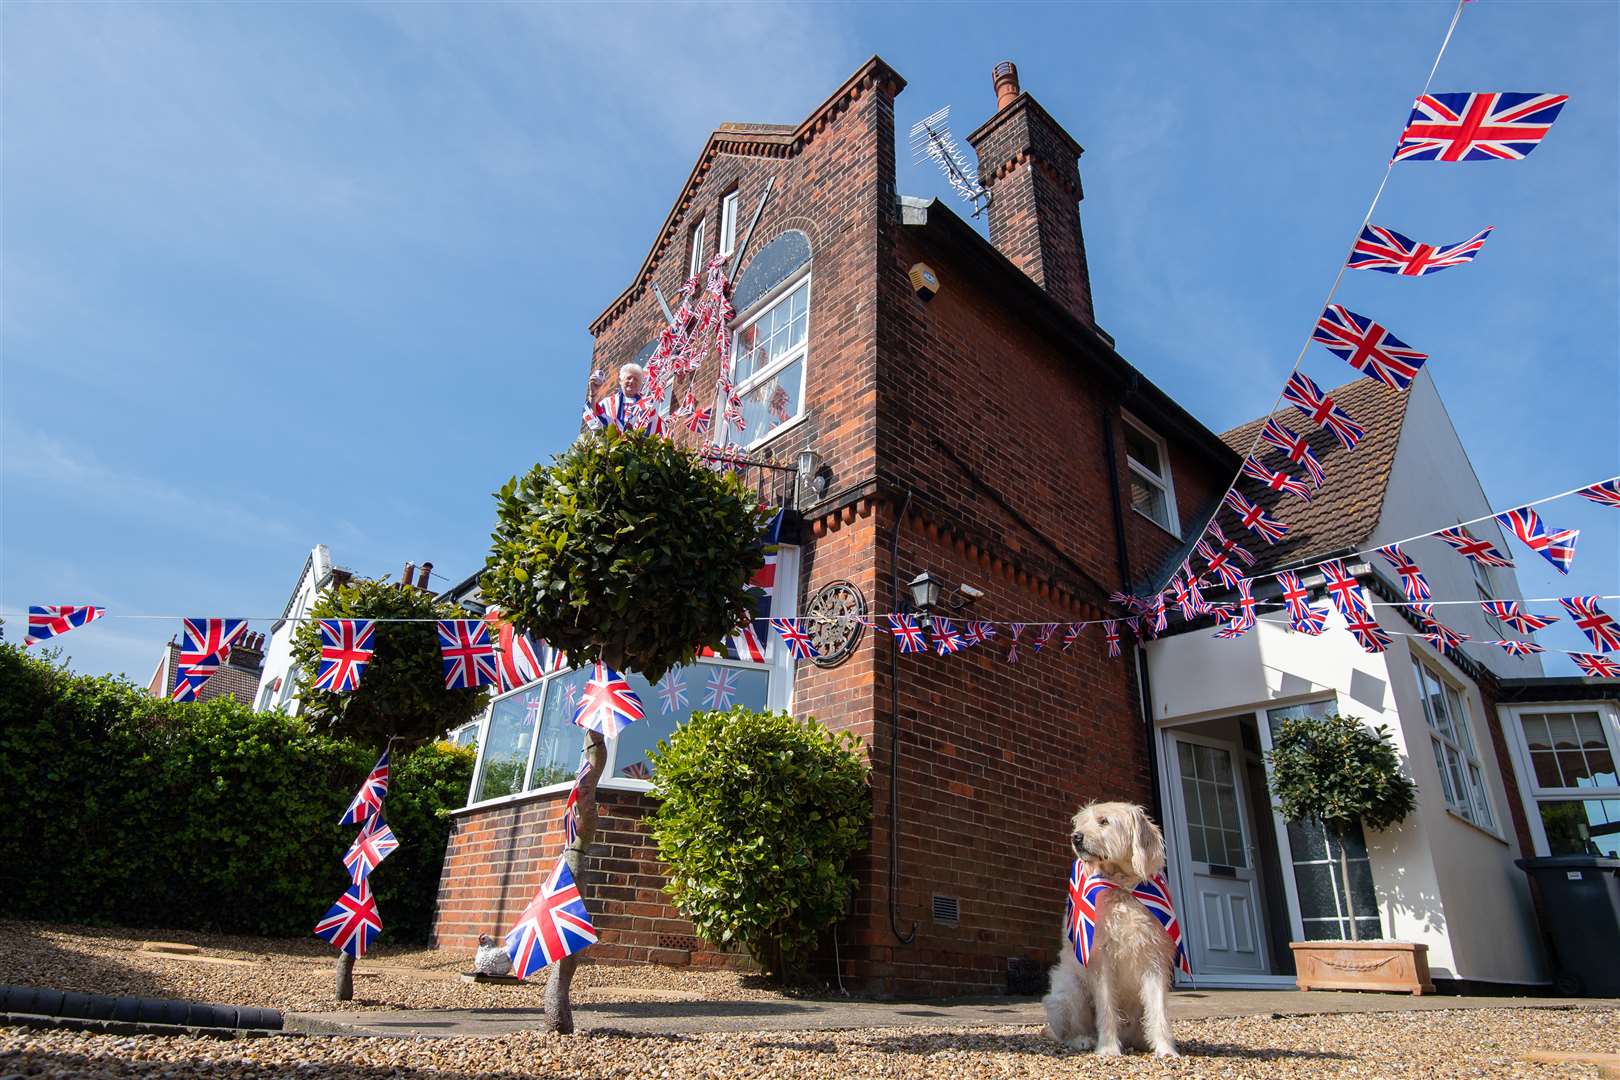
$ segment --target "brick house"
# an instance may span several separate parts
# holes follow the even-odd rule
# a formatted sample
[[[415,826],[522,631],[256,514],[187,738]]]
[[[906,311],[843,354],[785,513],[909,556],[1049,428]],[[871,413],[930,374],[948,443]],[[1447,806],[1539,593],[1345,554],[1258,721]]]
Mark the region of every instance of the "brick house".
[[[779,558],[773,615],[819,610],[895,611],[913,577],[925,571],[946,585],[943,604],[960,616],[1040,622],[1103,618],[1108,593],[1152,579],[1208,514],[1240,460],[1233,451],[1121,358],[1094,316],[1079,212],[1081,147],[1019,84],[1010,64],[996,69],[997,111],[968,137],[990,195],[988,242],[943,202],[903,197],[896,189],[894,100],[905,81],[874,56],[799,125],[723,124],[710,138],[629,286],[592,324],[594,370],[648,356],[665,319],[658,303],[711,255],[739,247],[768,182],[771,186],[734,282],[736,371],[748,427],[732,440],[779,463],[813,450],[813,477],[762,473],[761,489],[792,508]],[[759,655],[703,662],[675,676],[684,691],[636,683],[650,712],[612,747],[591,874],[598,959],[703,964],[734,962],[702,944],[665,901],[653,851],[640,823],[647,808],[644,750],[707,699],[786,708],[863,739],[873,767],[871,848],[856,866],[861,885],[835,935],[845,984],[878,993],[989,993],[1016,986],[1054,957],[1068,859],[1066,818],[1091,798],[1158,801],[1135,660],[1108,661],[1095,628],[1070,653],[1022,641],[1023,662],[1007,664],[1008,639],[954,657],[896,656],[887,634],[858,631],[822,642],[830,657],[795,667],[775,642]],[[480,760],[467,808],[457,815],[442,880],[435,943],[469,950],[479,933],[503,930],[527,902],[561,844],[560,819],[581,736],[566,720],[578,673],[562,673],[495,701],[480,733]],[[940,284],[931,300],[914,291],[910,271],[924,263]],[[715,356],[693,385],[713,387]],[[456,595],[476,608],[471,585]]]
[[[237,645],[232,646],[226,659],[215,674],[198,689],[194,701],[205,702],[223,696],[229,696],[252,708],[263,671],[266,646],[265,635],[249,631]],[[149,696],[168,698],[179,683],[179,659],[181,648],[177,638],[172,638],[165,646],[147,686]]]

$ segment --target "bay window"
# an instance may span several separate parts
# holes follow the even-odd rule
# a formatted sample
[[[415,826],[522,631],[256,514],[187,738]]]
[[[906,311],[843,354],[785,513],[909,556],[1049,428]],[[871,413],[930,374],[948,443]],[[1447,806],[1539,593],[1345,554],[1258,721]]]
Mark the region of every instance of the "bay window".
[[[1620,856],[1620,782],[1615,763],[1620,754],[1620,739],[1613,711],[1604,705],[1565,705],[1519,710],[1509,728],[1518,741],[1521,779],[1521,790],[1526,793],[1533,832],[1540,831],[1544,854]]]

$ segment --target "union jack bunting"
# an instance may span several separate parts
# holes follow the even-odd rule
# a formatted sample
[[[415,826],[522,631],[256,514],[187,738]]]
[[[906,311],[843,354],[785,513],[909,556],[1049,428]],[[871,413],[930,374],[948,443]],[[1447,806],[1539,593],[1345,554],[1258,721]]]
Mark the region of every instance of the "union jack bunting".
[[[1598,651],[1609,652],[1620,650],[1620,628],[1613,618],[1597,606],[1598,596],[1577,596],[1562,598],[1558,601],[1569,613],[1575,625],[1582,630]]]
[[[734,392],[727,396],[723,415],[726,421],[735,426],[736,430],[740,432],[746,430],[746,424],[742,410],[743,404],[742,398]]]
[[[1431,590],[1420,568],[1401,548],[1398,544],[1390,544],[1377,549],[1379,554],[1389,563],[1400,577],[1407,600],[1413,602],[1428,601],[1431,597]]]
[[[373,655],[372,641],[375,628],[375,620],[323,619],[318,622],[320,653],[314,687],[340,693],[353,691],[357,688]]]
[[[644,719],[645,713],[639,697],[632,689],[624,676],[600,662],[595,662],[591,677],[584,686],[573,713],[573,724],[610,738],[615,737],[636,721]]]
[[[591,768],[589,760],[583,757],[576,771],[576,778],[565,804],[563,823],[566,841],[564,846],[573,846],[577,840],[579,817],[578,805],[580,784]]]
[[[1620,478],[1615,478],[1594,484],[1579,490],[1576,494],[1597,504],[1611,507],[1620,508]]]
[[[1178,576],[1172,578],[1171,585],[1174,601],[1184,621],[1191,621],[1199,613],[1193,601],[1193,590],[1196,586],[1186,578]]]
[[[246,633],[248,624],[246,619],[191,618],[183,620],[183,637],[176,663],[178,680],[171,694],[172,701],[187,702],[195,700],[198,691],[229,657],[231,646]]]
[[[385,749],[344,813],[339,820],[339,824],[359,825],[364,823],[367,819],[380,812],[389,787],[390,775],[390,751]]]
[[[1258,481],[1273,491],[1287,492],[1307,502],[1311,500],[1311,489],[1302,482],[1294,479],[1284,472],[1273,470],[1251,456],[1245,460],[1242,470],[1242,474]]]
[[[1434,616],[1432,604],[1414,604],[1413,607],[1419,610],[1424,625],[1427,629],[1422,636],[1443,653],[1449,655],[1456,655],[1462,644],[1470,639],[1470,635],[1455,630],[1438,621]]]
[[[1488,541],[1472,536],[1460,525],[1434,534],[1456,550],[1460,554],[1481,566],[1494,567],[1512,567],[1512,563]]]
[[[713,710],[723,710],[729,708],[737,692],[739,675],[733,668],[715,668],[706,684],[705,706]]]
[[[71,630],[79,628],[104,616],[106,608],[83,605],[30,605],[28,612],[28,629],[23,641],[25,647],[54,638]]]
[[[1510,655],[1521,656],[1546,652],[1543,647],[1531,641],[1525,641],[1513,639],[1483,640],[1479,643],[1498,646]]]
[[[487,624],[480,619],[438,620],[437,628],[447,689],[466,689],[499,684],[499,677],[493,644],[489,638]]]
[[[1058,624],[1048,623],[1041,625],[1033,645],[1034,651],[1039,652],[1054,635],[1058,627]]]
[[[1371,612],[1355,577],[1347,572],[1340,560],[1331,560],[1320,565],[1327,580],[1326,589],[1341,614],[1348,621],[1356,615],[1371,619]]]
[[[1547,134],[1569,96],[1561,94],[1513,92],[1453,92],[1422,95],[1417,99],[1394,154],[1393,161],[1469,161],[1516,160],[1526,158]]]
[[[748,588],[754,599],[753,617],[739,626],[724,642],[722,649],[718,651],[704,647],[701,655],[744,660],[758,663],[766,661],[770,638],[767,632],[763,638],[755,626],[763,627],[769,620],[773,604],[780,547],[780,535],[785,513],[779,509],[761,532],[760,543],[763,559],[761,567],[748,582]]]
[[[694,390],[689,389],[679,408],[675,411],[674,416],[678,418],[684,418],[692,416],[696,409],[696,398]]]
[[[1575,546],[1580,530],[1564,530],[1550,533],[1535,510],[1529,507],[1522,507],[1496,515],[1497,520],[1530,549],[1540,554],[1560,572],[1567,575],[1575,557]]]
[[[1222,551],[1234,556],[1246,566],[1254,566],[1256,561],[1255,556],[1232,539],[1226,537],[1218,519],[1212,517],[1207,528],[1209,535],[1219,544]]]
[[[1312,339],[1368,377],[1378,381],[1393,390],[1406,390],[1429,356],[1413,349],[1383,326],[1340,305],[1329,305],[1319,319]]]
[[[1121,656],[1120,640],[1121,639],[1117,620],[1104,620],[1103,624],[1107,649],[1107,653],[1109,657],[1117,658]]]
[[[493,633],[499,693],[506,693],[539,680],[548,673],[562,670],[567,665],[563,653],[528,634],[520,632],[506,621],[499,610],[492,609],[484,616]]]
[[[1068,624],[1065,630],[1062,642],[1062,651],[1066,652],[1070,649],[1077,639],[1085,623],[1076,622]]]
[[[1203,613],[1207,608],[1207,602],[1202,594],[1200,582],[1197,578],[1187,579],[1188,605],[1182,608],[1184,619],[1191,619]],[[1192,614],[1187,614],[1190,607]]]
[[[1138,882],[1130,892],[1161,925],[1174,946],[1173,960],[1178,968],[1186,974],[1191,975],[1190,965],[1178,920],[1175,914],[1166,876],[1162,871],[1149,880]]]
[[[1017,663],[1019,658],[1018,650],[1020,637],[1025,628],[1025,623],[1010,623],[1009,630],[1012,641],[1007,658],[1008,663]]]
[[[924,632],[910,614],[898,615],[890,614],[888,618],[890,623],[890,629],[900,653],[914,653],[925,652],[927,648]]]
[[[650,781],[653,775],[652,770],[648,763],[643,759],[632,762],[619,770],[619,775],[627,778],[646,781]]]
[[[1358,611],[1353,617],[1347,617],[1347,628],[1356,638],[1361,647],[1368,653],[1380,653],[1386,650],[1392,641],[1391,636],[1381,628],[1369,610]]]
[[[1256,601],[1252,594],[1252,580],[1242,577],[1237,584],[1238,599],[1236,616],[1215,635],[1220,638],[1236,638],[1244,635],[1256,625]]]
[[[660,715],[676,713],[687,705],[687,685],[684,678],[677,669],[670,669],[659,682],[656,687],[660,702]]]
[[[1274,419],[1268,419],[1261,430],[1260,439],[1282,452],[1290,462],[1303,466],[1311,478],[1314,487],[1320,489],[1326,481],[1326,475],[1320,460],[1304,438]]]
[[[1448,245],[1434,245],[1415,241],[1391,229],[1370,224],[1363,229],[1347,264],[1350,269],[1371,270],[1403,276],[1424,276],[1471,262],[1481,250],[1494,227],[1488,227],[1466,241]]]
[[[954,623],[948,619],[936,616],[932,618],[931,637],[938,654],[942,656],[959,651],[964,647],[962,638]]]
[[[1151,632],[1156,635],[1165,632],[1168,628],[1168,621],[1165,596],[1161,593],[1155,596],[1143,618],[1148,620]]]
[[[371,818],[361,830],[343,858],[344,866],[349,869],[353,883],[364,881],[380,862],[400,846],[396,836],[378,815]]]
[[[521,915],[517,924],[505,937],[506,950],[512,962],[514,975],[521,979],[526,979],[545,967],[596,942],[597,936],[582,898],[565,858],[560,857],[545,884]]]
[[[1239,516],[1241,524],[1269,543],[1276,543],[1288,534],[1290,527],[1269,516],[1263,507],[1253,503],[1239,491],[1232,489],[1227,492],[1223,501]]]
[[[693,411],[687,422],[688,430],[699,435],[706,435],[712,429],[714,411],[712,407]]]
[[[1236,581],[1241,579],[1242,575],[1235,567],[1231,566],[1229,554],[1225,551],[1217,552],[1205,540],[1201,539],[1195,542],[1195,552],[1207,562],[1206,572],[1215,572],[1225,587],[1235,587]]]
[[[1109,594],[1108,598],[1109,602],[1124,607],[1130,607],[1134,597],[1122,591],[1116,591]]]
[[[1325,609],[1314,608],[1309,603],[1309,592],[1294,571],[1281,571],[1274,576],[1283,590],[1282,597],[1287,608],[1291,630],[1313,636],[1321,634],[1325,628],[1327,614]]]
[[[963,647],[983,644],[993,633],[993,627],[987,622],[975,620],[966,623],[962,636]]]
[[[1582,670],[1584,674],[1590,677],[1607,678],[1620,678],[1620,661],[1603,655],[1572,652],[1568,654]]]
[[[1141,639],[1140,624],[1140,616],[1130,616],[1123,620],[1125,625],[1135,637],[1139,640]]]
[[[1560,620],[1555,616],[1540,616],[1523,611],[1517,601],[1487,601],[1480,604],[1487,616],[1507,624],[1521,633],[1531,633],[1545,628]]]
[[[815,646],[810,634],[803,629],[800,620],[779,618],[772,619],[770,624],[779,634],[795,659],[809,659],[819,656],[819,651]]]
[[[351,885],[314,928],[313,933],[343,952],[357,959],[364,956],[371,942],[383,929],[373,894],[364,880]]]
[[[1354,449],[1366,434],[1365,428],[1358,424],[1306,375],[1296,371],[1290,377],[1283,390],[1282,397],[1315,423],[1332,433],[1346,450]]]

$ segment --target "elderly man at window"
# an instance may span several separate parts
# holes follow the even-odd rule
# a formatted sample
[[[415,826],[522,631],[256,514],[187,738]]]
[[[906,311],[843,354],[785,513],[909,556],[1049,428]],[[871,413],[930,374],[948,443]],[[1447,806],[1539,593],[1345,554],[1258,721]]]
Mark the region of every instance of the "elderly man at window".
[[[627,363],[619,369],[619,389],[605,397],[583,415],[587,428],[598,430],[614,427],[624,430],[645,430],[661,436],[665,434],[663,420],[659,414],[656,402],[642,393],[647,373],[640,364]]]

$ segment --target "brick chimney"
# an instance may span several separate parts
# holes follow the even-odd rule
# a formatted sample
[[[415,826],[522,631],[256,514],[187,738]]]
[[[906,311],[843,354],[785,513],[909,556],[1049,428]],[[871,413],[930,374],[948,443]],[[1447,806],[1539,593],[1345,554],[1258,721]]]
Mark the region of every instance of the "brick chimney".
[[[1081,321],[1094,326],[1091,291],[1078,207],[1083,196],[1078,168],[1082,147],[1026,92],[1021,91],[1015,65],[1005,60],[992,70],[999,111],[966,138],[978,154],[980,183],[990,192],[989,229],[991,243]]]
[[[433,563],[424,561],[419,568],[419,576],[417,582],[417,588],[424,591],[428,591],[430,587],[429,582],[433,567]]]

